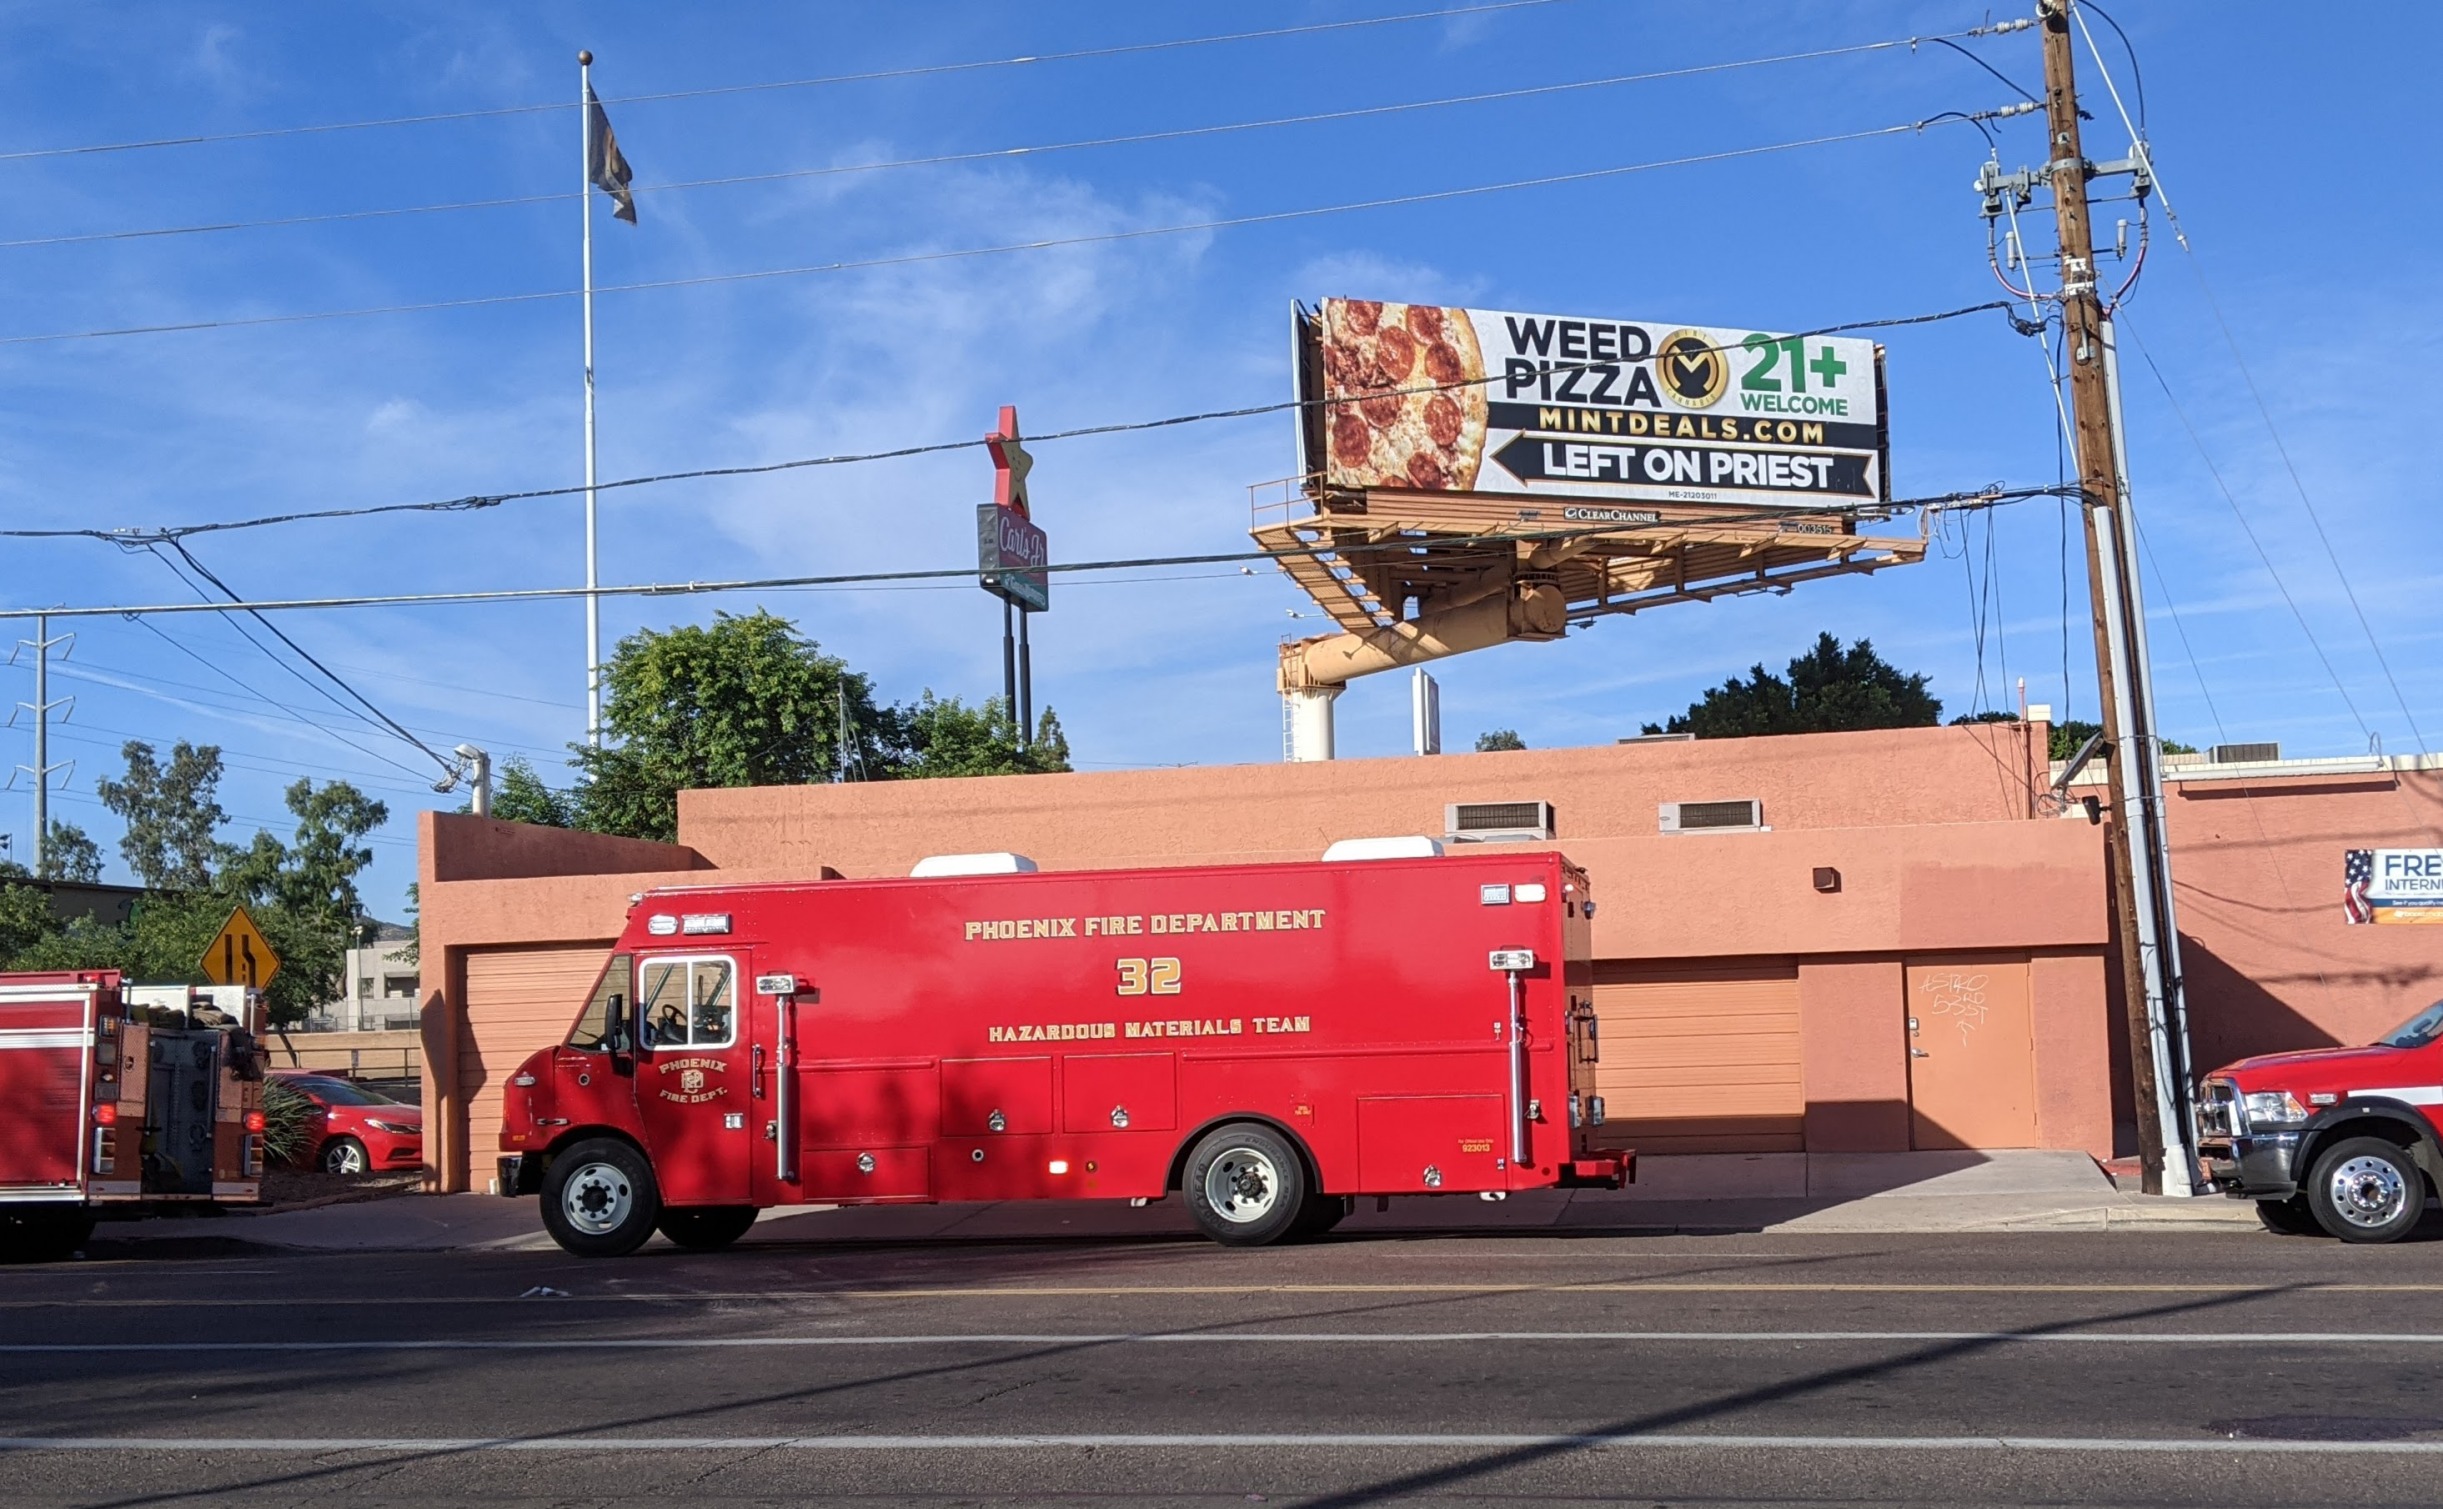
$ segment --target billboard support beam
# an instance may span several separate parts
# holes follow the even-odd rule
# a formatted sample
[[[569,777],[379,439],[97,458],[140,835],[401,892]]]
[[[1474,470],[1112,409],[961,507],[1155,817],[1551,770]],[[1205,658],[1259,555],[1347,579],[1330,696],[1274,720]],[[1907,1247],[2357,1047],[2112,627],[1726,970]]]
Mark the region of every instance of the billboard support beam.
[[[1344,689],[1341,685],[1314,685],[1282,689],[1289,728],[1288,761],[1293,762],[1329,761],[1335,757],[1335,729],[1332,703]]]

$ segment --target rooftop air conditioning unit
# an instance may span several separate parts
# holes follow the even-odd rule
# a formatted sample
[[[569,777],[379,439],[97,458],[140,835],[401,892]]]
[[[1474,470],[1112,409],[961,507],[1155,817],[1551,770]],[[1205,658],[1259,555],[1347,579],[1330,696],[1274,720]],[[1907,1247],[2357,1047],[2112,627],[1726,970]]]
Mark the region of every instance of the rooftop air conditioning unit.
[[[2218,764],[2277,762],[2281,759],[2279,742],[2250,742],[2211,746],[2210,763]]]
[[[1664,834],[1711,831],[1765,831],[1761,802],[1755,799],[1714,801],[1670,802],[1658,804],[1659,831]]]
[[[1447,804],[1445,833],[1452,842],[1501,842],[1548,841],[1554,838],[1557,825],[1553,805],[1542,801],[1507,801]]]

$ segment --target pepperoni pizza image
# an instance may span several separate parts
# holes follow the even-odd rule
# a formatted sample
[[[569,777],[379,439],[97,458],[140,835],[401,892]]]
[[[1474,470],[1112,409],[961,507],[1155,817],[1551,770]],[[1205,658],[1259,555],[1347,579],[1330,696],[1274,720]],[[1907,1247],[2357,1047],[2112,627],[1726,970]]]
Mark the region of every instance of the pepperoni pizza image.
[[[1484,361],[1473,324],[1464,309],[1329,298],[1323,302],[1321,346],[1330,475],[1350,486],[1466,491],[1476,486],[1489,424]]]

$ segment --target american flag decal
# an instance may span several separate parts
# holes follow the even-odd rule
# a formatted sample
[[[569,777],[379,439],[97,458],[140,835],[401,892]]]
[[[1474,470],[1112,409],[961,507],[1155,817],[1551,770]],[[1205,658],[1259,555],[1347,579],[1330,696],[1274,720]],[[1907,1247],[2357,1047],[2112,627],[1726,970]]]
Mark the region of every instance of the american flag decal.
[[[2352,924],[2365,924],[2374,922],[2374,911],[2367,894],[2374,875],[2374,851],[2366,849],[2345,850],[2344,904],[2347,921]]]

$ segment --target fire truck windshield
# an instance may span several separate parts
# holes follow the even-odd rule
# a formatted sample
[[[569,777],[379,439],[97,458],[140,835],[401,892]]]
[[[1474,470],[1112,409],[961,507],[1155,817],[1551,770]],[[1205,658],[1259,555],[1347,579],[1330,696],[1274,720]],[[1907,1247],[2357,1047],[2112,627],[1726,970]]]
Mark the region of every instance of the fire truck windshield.
[[[622,1052],[627,1047],[627,1024],[625,1006],[631,973],[631,955],[617,954],[610,959],[583,1014],[571,1030],[567,1045],[580,1051],[597,1052]]]
[[[2398,1048],[2415,1048],[2427,1046],[2443,1034],[2443,1002],[2437,1002],[2378,1040],[2380,1045]]]

